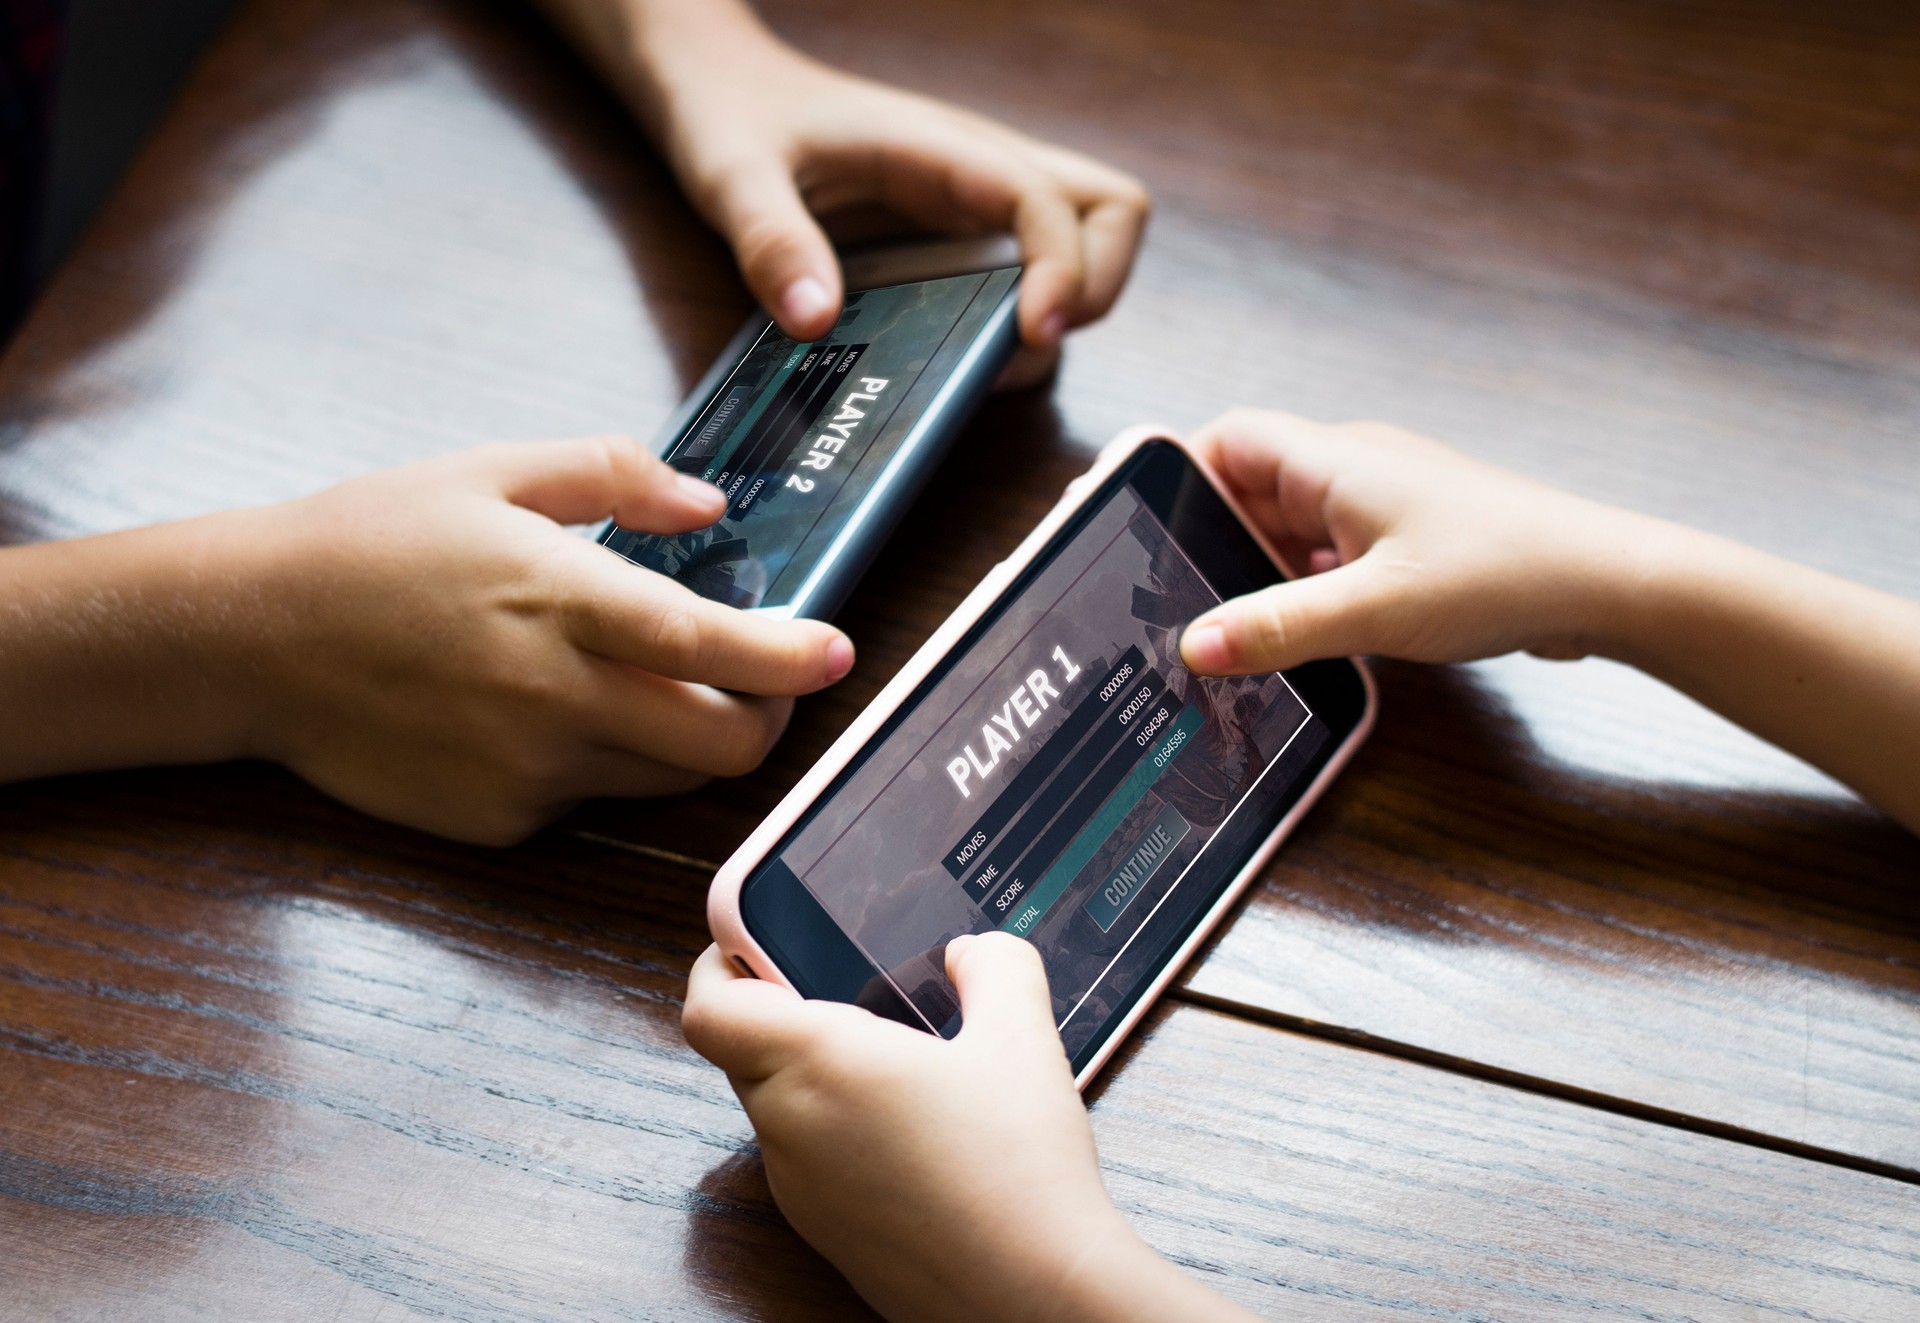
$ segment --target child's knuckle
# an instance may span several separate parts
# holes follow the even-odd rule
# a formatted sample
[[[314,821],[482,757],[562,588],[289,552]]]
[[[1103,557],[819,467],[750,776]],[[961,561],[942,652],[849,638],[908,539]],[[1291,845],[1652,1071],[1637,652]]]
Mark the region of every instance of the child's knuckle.
[[[756,709],[743,709],[725,720],[714,723],[706,747],[704,770],[720,776],[730,777],[747,775],[758,767],[771,747],[772,737],[766,718]]]
[[[680,604],[663,604],[659,609],[654,628],[656,644],[671,666],[684,675],[698,675],[708,669],[713,642],[698,613],[689,606]]]

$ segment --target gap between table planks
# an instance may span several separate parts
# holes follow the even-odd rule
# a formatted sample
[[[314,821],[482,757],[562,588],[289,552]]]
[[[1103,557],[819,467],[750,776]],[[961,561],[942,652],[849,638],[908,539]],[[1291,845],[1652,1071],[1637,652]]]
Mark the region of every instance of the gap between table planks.
[[[235,770],[87,778],[14,793],[0,809],[0,1049],[0,1213],[6,1301],[29,1318],[366,1317],[378,1312],[507,1320],[686,1317],[849,1317],[858,1307],[772,1210],[746,1124],[722,1078],[678,1041],[678,989],[703,938],[700,872],[556,838],[504,853],[461,849],[362,821],[274,772]],[[1154,1246],[1254,1309],[1331,1318],[1607,1317],[1898,1320],[1920,1303],[1920,1200],[1902,1183],[1541,1096],[1173,1002],[1157,1011],[1090,1097],[1107,1180],[1118,1204]]]

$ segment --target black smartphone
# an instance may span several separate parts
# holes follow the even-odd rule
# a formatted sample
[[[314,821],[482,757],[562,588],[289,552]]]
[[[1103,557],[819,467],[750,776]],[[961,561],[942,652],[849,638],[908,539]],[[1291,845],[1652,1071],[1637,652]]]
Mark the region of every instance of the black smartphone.
[[[957,935],[1001,929],[1033,941],[1046,961],[1060,1033],[1082,1083],[1104,1061],[1366,736],[1375,710],[1373,683],[1360,663],[1340,658],[1242,678],[1197,678],[1181,664],[1177,643],[1184,624],[1220,602],[1283,580],[1279,560],[1178,441],[1146,431],[1117,441],[1029,539],[966,600],[717,874],[709,898],[709,922],[723,950],[753,974],[949,1036],[960,1028],[959,1002],[944,973],[944,947]]]
[[[663,456],[676,469],[714,483],[729,499],[725,514],[709,528],[670,537],[632,531],[608,523],[598,540],[625,558],[728,605],[789,617],[828,618],[838,609],[1017,348],[1018,248],[1009,237],[914,244],[847,258],[844,267],[848,292],[837,326],[819,341],[795,342],[762,316],[743,326],[667,427]]]

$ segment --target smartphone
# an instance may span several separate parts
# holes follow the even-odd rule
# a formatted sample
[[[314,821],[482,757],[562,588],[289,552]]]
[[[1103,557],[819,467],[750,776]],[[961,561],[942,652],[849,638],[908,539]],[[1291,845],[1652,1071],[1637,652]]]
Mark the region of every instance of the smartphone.
[[[1366,737],[1375,716],[1375,686],[1362,664],[1342,658],[1245,678],[1197,678],[1179,663],[1178,640],[1184,624],[1219,602],[1284,580],[1280,560],[1177,438],[1148,430],[1122,435],[1010,558],[990,573],[715,876],[708,921],[722,950],[744,970],[814,997],[846,1001],[944,1037],[959,1031],[959,1001],[944,973],[944,947],[957,935],[1001,929],[1033,941],[1047,964],[1056,1021],[1080,1084],[1086,1084]]]
[[[630,561],[671,577],[711,600],[784,617],[828,618],[837,610],[1017,348],[1018,245],[1008,236],[915,244],[848,257],[842,264],[848,291],[840,320],[824,338],[807,344],[789,339],[765,316],[744,325],[667,426],[661,454],[673,468],[717,484],[729,499],[725,514],[711,527],[671,537],[606,525],[598,541]]]

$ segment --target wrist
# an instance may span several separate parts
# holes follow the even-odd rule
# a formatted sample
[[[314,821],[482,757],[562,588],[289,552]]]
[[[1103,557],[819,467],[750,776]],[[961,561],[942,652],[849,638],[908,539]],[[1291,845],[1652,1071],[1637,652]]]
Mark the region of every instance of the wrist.
[[[1100,1216],[1084,1218],[1074,1228],[1077,1248],[1064,1256],[1050,1289],[1036,1298],[1035,1323],[1112,1323],[1116,1320],[1152,1320],[1156,1323],[1179,1323],[1183,1320],[1217,1320],[1239,1314],[1226,1301],[1160,1255],[1139,1236],[1121,1214],[1103,1199]]]
[[[19,548],[7,555],[12,571],[0,588],[7,630],[0,652],[0,682],[13,700],[0,718],[0,780],[158,764],[220,761],[246,755],[244,705],[225,639],[244,610],[224,597],[217,527],[226,515],[116,534]]]
[[[154,541],[141,558],[155,569],[137,579],[138,610],[129,615],[123,666],[139,676],[151,726],[164,747],[145,761],[214,762],[257,756],[254,704],[261,668],[254,653],[256,641],[267,633],[263,549],[270,522],[263,511],[243,510],[211,515],[145,531]]]
[[[189,603],[196,624],[184,648],[193,661],[197,717],[212,750],[205,761],[279,756],[268,737],[273,679],[280,671],[274,645],[284,630],[288,551],[284,534],[293,507],[229,511],[180,526],[194,538]]]
[[[712,92],[716,81],[729,84],[751,77],[754,67],[794,54],[746,5],[734,0],[548,0],[549,5],[568,12],[571,26],[661,148],[676,158],[681,128],[696,112],[689,108]]]
[[[1726,545],[1711,536],[1666,521],[1624,512],[1608,512],[1615,515],[1605,539],[1588,559],[1585,591],[1579,596],[1584,622],[1583,652],[1651,670],[1676,626],[1705,606],[1699,585]]]
[[[1689,562],[1686,545],[1695,535],[1691,530],[1637,513],[1580,500],[1572,507],[1558,510],[1540,538],[1554,549],[1537,576],[1537,615],[1548,627],[1526,647],[1538,655],[1558,659],[1598,656],[1630,662],[1659,636],[1665,596],[1670,593],[1676,567]]]

